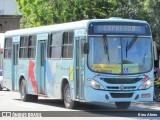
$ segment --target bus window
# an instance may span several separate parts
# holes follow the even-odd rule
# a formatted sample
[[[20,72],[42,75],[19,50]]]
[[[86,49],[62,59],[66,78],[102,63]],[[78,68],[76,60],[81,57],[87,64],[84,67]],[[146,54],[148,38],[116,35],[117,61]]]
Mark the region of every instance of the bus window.
[[[12,38],[6,38],[5,40],[4,53],[4,58],[6,59],[11,58],[11,54],[12,42]]]
[[[60,58],[61,57],[61,53],[62,41],[62,33],[61,32],[59,33],[53,33],[51,38],[50,45],[50,51],[49,49],[50,58]]]
[[[28,48],[28,37],[26,36],[22,36],[20,39],[20,47],[19,58],[27,58]]]
[[[36,41],[37,39],[35,35],[33,36],[29,36],[29,40],[28,49],[28,58],[35,58],[36,52]]]
[[[62,58],[72,58],[73,56],[73,41],[74,33],[72,32],[64,32],[63,36],[63,40],[62,53]]]

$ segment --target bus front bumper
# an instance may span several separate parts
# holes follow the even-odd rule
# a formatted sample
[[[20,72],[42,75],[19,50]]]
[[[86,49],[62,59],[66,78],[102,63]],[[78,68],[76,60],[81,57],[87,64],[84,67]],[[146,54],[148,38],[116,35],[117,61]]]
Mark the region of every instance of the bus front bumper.
[[[138,102],[153,101],[153,87],[148,88],[150,89],[145,90],[129,91],[110,91],[96,90],[91,87],[86,87],[85,92],[85,98],[86,102],[101,102],[105,103],[110,102]]]

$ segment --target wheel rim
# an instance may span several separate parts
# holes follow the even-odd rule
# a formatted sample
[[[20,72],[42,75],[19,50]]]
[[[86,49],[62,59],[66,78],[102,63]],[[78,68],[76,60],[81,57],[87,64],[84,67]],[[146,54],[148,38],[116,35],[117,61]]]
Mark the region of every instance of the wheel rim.
[[[70,103],[71,103],[71,98],[70,89],[69,86],[65,92],[65,102]]]

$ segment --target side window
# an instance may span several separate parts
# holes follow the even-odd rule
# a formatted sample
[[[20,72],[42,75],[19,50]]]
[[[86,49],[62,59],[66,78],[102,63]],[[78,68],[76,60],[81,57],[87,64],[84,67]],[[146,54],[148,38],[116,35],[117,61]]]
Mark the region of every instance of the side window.
[[[29,40],[28,49],[28,58],[35,58],[36,52],[36,46],[37,36],[35,35],[31,36],[29,36]]]
[[[6,38],[5,40],[4,53],[4,58],[6,59],[11,58],[11,54],[12,44],[12,38]]]
[[[73,46],[74,36],[74,32],[64,32],[63,35],[63,40],[62,53],[62,58],[72,58],[73,56]]]
[[[50,41],[50,45],[49,54],[50,58],[60,58],[61,56],[62,41],[62,33],[52,33],[52,35],[50,36],[52,36]]]
[[[22,36],[20,39],[20,47],[19,58],[27,58],[28,56],[27,57],[28,51],[28,37],[26,36]]]

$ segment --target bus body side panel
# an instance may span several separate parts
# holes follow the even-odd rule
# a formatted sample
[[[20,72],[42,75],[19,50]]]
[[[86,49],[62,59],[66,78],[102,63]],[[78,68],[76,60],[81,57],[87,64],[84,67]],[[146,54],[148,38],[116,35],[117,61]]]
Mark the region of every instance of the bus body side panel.
[[[50,59],[52,60],[46,60],[46,86],[47,96],[52,97],[54,97],[58,99],[61,99],[62,95],[61,97],[61,90],[62,80],[64,79],[68,80],[71,88],[73,88],[73,79],[71,78],[74,78],[69,76],[74,74],[70,73],[70,66],[73,66],[73,60],[56,60]]]
[[[4,59],[3,62],[3,81],[4,79],[3,84],[7,89],[12,90],[12,60],[10,59]]]
[[[54,92],[55,94],[54,87],[55,74],[56,66],[54,64],[53,65],[51,60],[46,60],[45,62],[46,66],[46,70],[45,75],[46,73],[45,77],[46,75],[46,82],[45,80],[46,88],[46,95],[50,97],[54,97]]]
[[[36,77],[36,64],[35,60],[30,59],[28,65],[29,63],[28,69],[28,73],[27,71],[28,75],[28,84],[27,82],[28,88],[28,93],[31,94],[38,94],[38,81]]]
[[[27,60],[21,59],[19,61],[19,79],[22,75],[27,83],[27,93],[30,94],[37,94],[37,81],[35,75],[36,72],[35,69],[36,71],[35,66],[36,64],[34,60],[30,60],[26,59]]]
[[[66,60],[68,59],[62,59],[60,71],[61,69],[61,72],[59,72],[60,77],[56,77],[58,78],[58,84],[62,85],[61,84],[62,81],[59,81],[59,79],[67,79],[68,80],[71,92],[71,97],[74,101],[75,96],[74,95],[74,89],[76,89],[76,87],[74,87],[74,84],[75,80],[73,74],[73,70],[75,66],[72,65],[74,65],[73,61],[74,59],[73,58],[71,59]],[[61,74],[62,71],[63,74]]]

